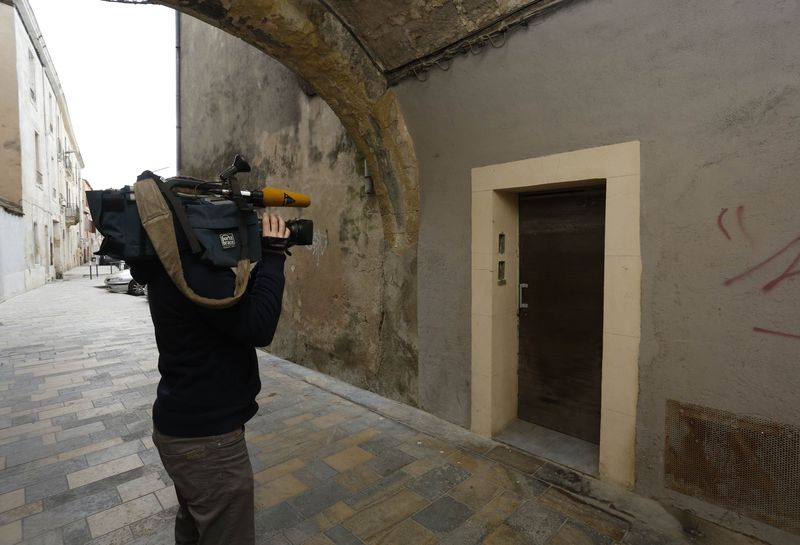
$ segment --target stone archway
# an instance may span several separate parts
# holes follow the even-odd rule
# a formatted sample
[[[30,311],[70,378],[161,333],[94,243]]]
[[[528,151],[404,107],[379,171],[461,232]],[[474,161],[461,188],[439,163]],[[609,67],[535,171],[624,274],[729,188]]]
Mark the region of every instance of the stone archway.
[[[389,89],[382,73],[338,19],[315,0],[156,0],[156,2],[193,16],[242,39],[285,65],[310,83],[338,116],[362,155],[366,158],[379,201],[385,239],[394,252],[401,252],[416,244],[418,233],[418,167],[412,140],[407,128],[395,94]]]

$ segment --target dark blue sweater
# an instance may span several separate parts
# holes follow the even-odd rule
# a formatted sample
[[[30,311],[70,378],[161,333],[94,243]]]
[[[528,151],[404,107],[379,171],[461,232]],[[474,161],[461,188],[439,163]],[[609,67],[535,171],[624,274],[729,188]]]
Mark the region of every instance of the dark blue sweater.
[[[273,338],[280,314],[284,280],[284,255],[266,253],[251,273],[248,290],[237,304],[227,309],[213,310],[196,305],[180,293],[159,263],[133,266],[131,273],[138,282],[147,284],[149,303],[159,354],[158,368],[161,376],[153,409],[154,426],[163,434],[181,437],[198,437],[225,433],[240,427],[257,412],[258,406],[255,399],[261,388],[255,347],[268,345]],[[186,281],[199,296],[222,298],[233,295],[235,275],[231,270],[211,267],[200,262],[197,257],[187,254],[182,259]]]

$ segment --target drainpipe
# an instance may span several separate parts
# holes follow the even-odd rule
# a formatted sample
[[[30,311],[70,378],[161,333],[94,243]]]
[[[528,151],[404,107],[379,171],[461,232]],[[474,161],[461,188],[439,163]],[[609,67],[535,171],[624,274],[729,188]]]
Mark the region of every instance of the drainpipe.
[[[181,143],[181,35],[180,12],[175,10],[175,22],[176,74],[176,175],[180,174],[182,170]]]

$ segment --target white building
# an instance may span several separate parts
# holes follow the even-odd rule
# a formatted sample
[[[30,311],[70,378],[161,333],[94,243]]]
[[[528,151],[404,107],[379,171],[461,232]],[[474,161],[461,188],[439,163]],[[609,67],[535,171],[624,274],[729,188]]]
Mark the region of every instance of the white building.
[[[84,165],[71,124],[65,98],[39,29],[27,0],[0,0],[0,301],[40,286],[83,262],[83,256],[80,226],[83,214],[82,182],[80,172]]]

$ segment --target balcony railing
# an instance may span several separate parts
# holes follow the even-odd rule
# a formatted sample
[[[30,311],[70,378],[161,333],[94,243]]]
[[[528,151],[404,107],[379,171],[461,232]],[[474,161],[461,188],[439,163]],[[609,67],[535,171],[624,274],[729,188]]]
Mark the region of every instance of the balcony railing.
[[[65,208],[65,223],[69,226],[75,225],[79,222],[80,218],[80,211],[78,206],[70,205]]]

